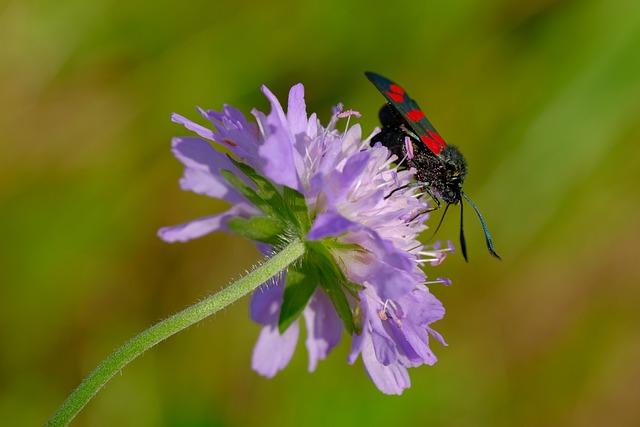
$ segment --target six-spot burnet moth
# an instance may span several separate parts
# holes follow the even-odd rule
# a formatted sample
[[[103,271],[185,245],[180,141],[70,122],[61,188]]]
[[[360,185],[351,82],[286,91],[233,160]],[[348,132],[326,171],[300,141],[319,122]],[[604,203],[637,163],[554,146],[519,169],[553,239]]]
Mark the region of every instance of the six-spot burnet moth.
[[[467,164],[461,153],[455,146],[446,144],[442,138],[417,104],[401,86],[378,74],[371,72],[365,72],[367,77],[385,97],[387,102],[380,110],[379,115],[382,126],[381,132],[374,136],[372,142],[379,142],[402,160],[403,166],[414,168],[416,172],[415,178],[421,187],[431,198],[435,205],[428,210],[434,210],[440,207],[440,198],[447,204],[435,232],[439,229],[450,205],[460,204],[460,246],[464,259],[468,260],[463,221],[463,199],[469,203],[477,215],[483,230],[488,250],[495,257],[500,259],[494,248],[493,242],[485,221],[478,208],[468,195],[464,194],[462,186],[467,172]]]

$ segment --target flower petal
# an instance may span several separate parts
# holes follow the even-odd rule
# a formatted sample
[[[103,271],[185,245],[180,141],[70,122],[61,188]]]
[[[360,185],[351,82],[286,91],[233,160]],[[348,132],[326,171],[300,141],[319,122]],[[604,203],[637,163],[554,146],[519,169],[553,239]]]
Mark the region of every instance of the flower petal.
[[[398,395],[402,394],[403,390],[410,387],[410,379],[406,368],[398,363],[393,363],[387,366],[379,362],[374,351],[373,346],[370,342],[363,345],[362,356],[363,361],[368,374],[379,390],[386,394],[391,394]]]
[[[359,228],[359,224],[352,221],[335,212],[330,211],[321,213],[317,216],[307,236],[308,240],[319,240],[326,237],[337,236],[351,230]]]
[[[362,351],[365,341],[365,336],[367,336],[369,332],[367,329],[363,329],[363,331],[359,334],[353,334],[351,338],[352,338],[351,348],[347,359],[349,364],[354,364],[358,357]],[[363,324],[366,324],[366,313],[363,313]]]
[[[405,356],[410,361],[412,366],[418,366],[424,363],[432,366],[438,359],[428,346],[428,335],[426,329],[418,326],[409,322],[396,323],[396,319],[386,321],[382,323],[390,336],[396,344],[399,352]]]
[[[235,167],[226,156],[213,148],[208,142],[196,137],[177,137],[172,140],[172,150],[177,159],[185,166],[184,174],[180,181],[181,188],[212,197],[226,200],[232,203],[236,203],[243,200],[239,193],[228,184],[219,173],[221,169],[236,171]]]
[[[448,346],[447,342],[446,341],[440,333],[433,329],[429,327],[426,328],[430,335],[432,336],[439,342],[444,346]]]
[[[413,324],[424,326],[437,321],[443,318],[445,314],[445,310],[443,304],[425,287],[417,287],[400,303],[404,306],[411,304],[405,311]]]
[[[276,183],[300,190],[300,184],[295,166],[293,148],[288,135],[285,129],[281,127],[271,127],[269,130],[264,142],[258,149],[259,155],[263,162],[262,171],[269,178]]]
[[[295,84],[290,90],[288,99],[287,118],[291,132],[295,138],[296,135],[306,132],[307,127],[307,121],[306,106],[304,96],[304,86],[301,84]]]
[[[337,345],[340,340],[342,332],[342,324],[331,302],[322,290],[317,289],[308,306],[303,313],[306,322],[307,332],[306,346],[309,354],[309,363],[308,368],[310,372],[314,371],[319,360],[325,359],[330,351]]]
[[[241,215],[252,210],[246,205],[237,205],[220,214],[199,218],[179,225],[164,227],[159,230],[157,234],[162,239],[167,242],[183,242],[203,236],[214,231],[220,230],[226,228],[226,221],[232,217]]]
[[[289,123],[280,103],[272,92],[266,86],[262,86],[262,91],[269,100],[271,105],[271,112],[267,116],[257,111],[253,113],[259,123],[264,134],[264,141],[258,150],[262,165],[262,172],[274,182],[299,190],[301,187],[297,171],[302,168],[301,161],[294,149],[295,140],[289,128]]]
[[[368,253],[353,255],[343,260],[347,270],[347,276],[356,283],[363,283],[367,282],[375,288],[377,293],[382,300],[396,299],[405,295],[415,288],[417,283],[423,283],[424,273],[416,267],[416,263],[412,261],[413,255],[396,247],[390,242],[383,239],[374,230],[363,228],[359,230],[350,232],[344,240],[358,245],[366,249]]]
[[[365,178],[363,172],[371,158],[371,155],[369,151],[365,150],[366,151],[361,151],[349,157],[342,171],[342,183],[344,187],[351,188],[357,180]]]
[[[277,324],[265,326],[262,329],[253,351],[252,360],[252,368],[261,375],[271,379],[278,372],[286,367],[292,356],[298,339],[299,331],[298,322],[295,322],[281,335],[278,330]]]
[[[243,113],[233,107],[225,104],[222,111],[208,110],[198,109],[201,115],[211,122],[216,129],[213,134],[213,138],[216,142],[225,147],[256,169],[261,163],[257,153],[258,148],[261,143],[258,130],[256,123],[248,122]]]
[[[175,123],[183,125],[186,128],[194,132],[205,139],[214,140],[214,131],[194,122],[179,114],[173,113],[171,116],[171,121]]]
[[[253,292],[250,303],[250,318],[257,323],[265,325],[277,323],[280,311],[284,289],[284,275],[279,275],[274,279],[260,286]]]
[[[397,357],[397,351],[394,342],[392,341],[384,334],[378,333],[375,329],[371,333],[371,337],[372,343],[377,360],[383,365],[387,366],[395,362]]]
[[[323,186],[322,190],[327,202],[327,209],[332,210],[340,210],[340,205],[347,204],[344,209],[348,211],[352,207],[347,200],[349,196],[367,175],[362,173],[367,166],[371,158],[370,152],[364,151],[358,152],[348,158],[341,171],[336,169],[328,172],[324,175],[322,184]]]

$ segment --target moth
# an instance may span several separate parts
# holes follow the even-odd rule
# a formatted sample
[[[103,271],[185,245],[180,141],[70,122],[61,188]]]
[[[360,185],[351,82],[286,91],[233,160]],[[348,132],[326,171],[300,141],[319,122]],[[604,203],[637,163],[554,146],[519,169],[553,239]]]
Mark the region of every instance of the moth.
[[[477,215],[484,233],[487,249],[492,256],[501,259],[496,251],[485,220],[477,206],[463,190],[463,186],[468,170],[466,161],[457,147],[446,143],[418,105],[400,85],[374,72],[365,72],[366,76],[387,100],[386,104],[380,109],[379,117],[382,127],[381,132],[373,137],[372,143],[379,142],[399,158],[405,160],[401,166],[416,169],[415,178],[427,195],[433,200],[434,204],[429,211],[438,209],[443,201],[446,205],[436,231],[438,231],[450,206],[460,204],[460,247],[464,259],[468,261],[467,251],[463,220],[464,214],[464,201],[468,202]],[[399,188],[392,191],[387,197]]]

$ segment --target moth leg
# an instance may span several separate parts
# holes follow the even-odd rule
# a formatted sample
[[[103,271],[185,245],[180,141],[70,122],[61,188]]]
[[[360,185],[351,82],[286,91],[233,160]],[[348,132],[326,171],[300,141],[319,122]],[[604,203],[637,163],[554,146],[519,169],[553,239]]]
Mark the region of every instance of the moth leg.
[[[439,209],[441,204],[439,198],[427,187],[425,187],[425,191],[433,201],[435,204],[435,206],[429,206],[426,210],[425,212],[431,212],[436,210]]]
[[[436,196],[427,188],[425,188],[425,192],[430,196],[435,203],[435,206],[430,206],[419,211],[411,218],[409,222],[411,222],[417,218],[418,217],[426,213],[432,212],[440,208],[440,201],[437,196]]]

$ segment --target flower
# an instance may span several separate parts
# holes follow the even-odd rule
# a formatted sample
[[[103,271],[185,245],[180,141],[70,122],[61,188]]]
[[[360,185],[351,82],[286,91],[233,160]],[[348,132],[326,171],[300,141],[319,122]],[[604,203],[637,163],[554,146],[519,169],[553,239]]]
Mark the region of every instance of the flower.
[[[300,316],[304,319],[310,372],[336,347],[345,329],[353,340],[348,362],[354,363],[360,354],[371,380],[385,394],[399,394],[410,385],[407,368],[436,363],[436,357],[429,347],[429,336],[446,345],[442,338],[430,325],[444,316],[444,307],[431,293],[428,286],[435,283],[449,284],[448,279],[438,278],[428,281],[422,267],[440,264],[452,247],[426,247],[416,239],[425,228],[426,205],[412,181],[414,171],[399,168],[405,159],[399,159],[379,144],[370,147],[371,136],[362,138],[360,125],[348,126],[352,117],[359,118],[360,113],[337,106],[328,125],[323,128],[315,114],[307,115],[302,84],[291,87],[286,113],[272,92],[263,85],[262,90],[272,106],[269,115],[253,109],[254,122],[249,120],[239,111],[227,105],[220,111],[197,109],[214,129],[203,126],[175,113],[171,118],[199,136],[173,138],[173,154],[186,166],[180,184],[183,189],[225,200],[232,205],[226,212],[158,230],[159,236],[168,242],[185,241],[219,230],[229,230],[254,239],[265,254],[276,251],[294,237],[304,240],[307,248],[303,260],[254,292],[250,305],[251,319],[263,326],[252,357],[252,366],[261,375],[272,377],[289,363],[298,341]],[[337,128],[340,119],[347,119],[343,132]],[[232,155],[226,156],[212,146],[227,149]]]

